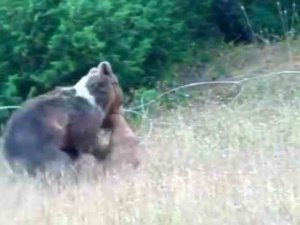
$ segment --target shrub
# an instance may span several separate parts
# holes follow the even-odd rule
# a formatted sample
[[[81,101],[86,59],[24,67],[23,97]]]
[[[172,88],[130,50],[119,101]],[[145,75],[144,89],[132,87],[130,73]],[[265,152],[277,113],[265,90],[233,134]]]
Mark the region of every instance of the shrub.
[[[186,47],[188,37],[183,21],[174,17],[174,3],[166,0],[162,1],[156,0],[147,1],[139,0],[132,1],[120,0],[85,1],[71,0],[39,0],[23,1],[13,0],[9,1],[3,0],[0,9],[0,23],[3,24],[0,28],[1,35],[0,40],[0,71],[1,75],[0,82],[0,104],[17,104],[22,100],[45,91],[57,84],[64,85],[70,84],[76,80],[101,60],[107,60],[111,61],[120,77],[121,83],[125,90],[141,86],[149,86],[162,76],[164,69],[175,60],[180,58]]]

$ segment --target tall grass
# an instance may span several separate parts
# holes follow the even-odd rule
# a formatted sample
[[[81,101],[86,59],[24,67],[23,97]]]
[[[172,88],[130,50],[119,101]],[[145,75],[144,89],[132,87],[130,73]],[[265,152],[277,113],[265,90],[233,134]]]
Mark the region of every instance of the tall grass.
[[[258,79],[245,83],[235,99],[224,104],[208,99],[200,104],[197,98],[190,102],[188,106],[180,106],[167,112],[161,111],[154,116],[146,115],[139,132],[147,152],[147,157],[141,168],[133,174],[124,174],[106,178],[100,176],[96,179],[83,179],[78,185],[70,184],[60,185],[53,183],[52,187],[44,187],[27,177],[10,182],[3,167],[0,180],[0,224],[6,225],[53,224],[92,225],[135,224],[139,225],[158,224],[168,225],[191,224],[228,224],[232,225],[273,224],[300,224],[300,72],[299,75],[288,75]],[[282,68],[284,58],[277,68]],[[274,64],[273,70],[278,66]]]

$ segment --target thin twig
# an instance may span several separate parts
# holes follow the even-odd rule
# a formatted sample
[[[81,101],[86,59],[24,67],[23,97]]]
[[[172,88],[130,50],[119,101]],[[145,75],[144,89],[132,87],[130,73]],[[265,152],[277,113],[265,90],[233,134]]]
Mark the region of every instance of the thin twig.
[[[21,107],[19,106],[2,106],[1,108],[0,106],[0,110],[4,110],[13,109],[17,109]]]
[[[266,74],[253,76],[244,78],[239,80],[216,81],[197,82],[184,85],[171,89],[161,94],[156,98],[152,100],[138,106],[132,107],[134,108],[125,109],[125,112],[135,111],[135,110],[143,108],[146,106],[156,103],[158,100],[167,95],[171,93],[179,90],[197,86],[208,85],[220,84],[221,85],[237,85],[254,80],[275,76],[287,74],[288,75],[293,75],[300,74],[300,71],[291,71],[287,70],[287,71],[274,72]]]
[[[212,85],[216,84],[225,85],[237,85],[254,80],[261,79],[259,78],[264,78],[281,75],[287,74],[288,75],[293,75],[300,74],[300,71],[293,71],[285,70],[287,71],[273,72],[267,74],[259,75],[257,75],[248,77],[238,80],[217,81],[213,81],[197,82],[184,85],[176,87],[165,92],[159,95],[156,99],[143,103],[138,106],[132,108],[126,109],[124,109],[125,112],[136,113],[138,112],[136,110],[155,103],[160,99],[165,96],[171,93],[179,90],[188,88],[193,87],[205,85]],[[1,108],[0,106],[0,110],[17,109],[21,107],[19,106],[2,106]]]

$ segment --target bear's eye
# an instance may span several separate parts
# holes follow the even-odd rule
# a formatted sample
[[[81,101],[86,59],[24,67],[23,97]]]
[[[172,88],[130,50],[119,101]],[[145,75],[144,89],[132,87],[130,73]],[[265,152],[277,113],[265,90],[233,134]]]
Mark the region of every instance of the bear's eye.
[[[106,94],[108,92],[109,88],[109,86],[102,83],[92,83],[89,88],[90,88],[91,91],[95,93],[102,94]]]
[[[101,83],[94,83],[92,86],[93,88],[98,90],[99,89],[106,89],[107,87],[107,85],[103,83],[99,82]]]

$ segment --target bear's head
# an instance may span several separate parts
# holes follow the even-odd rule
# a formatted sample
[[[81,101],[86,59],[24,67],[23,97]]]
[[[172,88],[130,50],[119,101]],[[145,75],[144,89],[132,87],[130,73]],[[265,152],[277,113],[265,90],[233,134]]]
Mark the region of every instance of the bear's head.
[[[99,63],[98,67],[91,68],[87,75],[83,76],[71,89],[75,89],[75,95],[83,98],[87,100],[90,104],[100,106],[104,111],[106,116],[113,114],[117,114],[121,113],[123,101],[123,94],[118,81],[117,77],[113,71],[110,63],[106,61]]]

